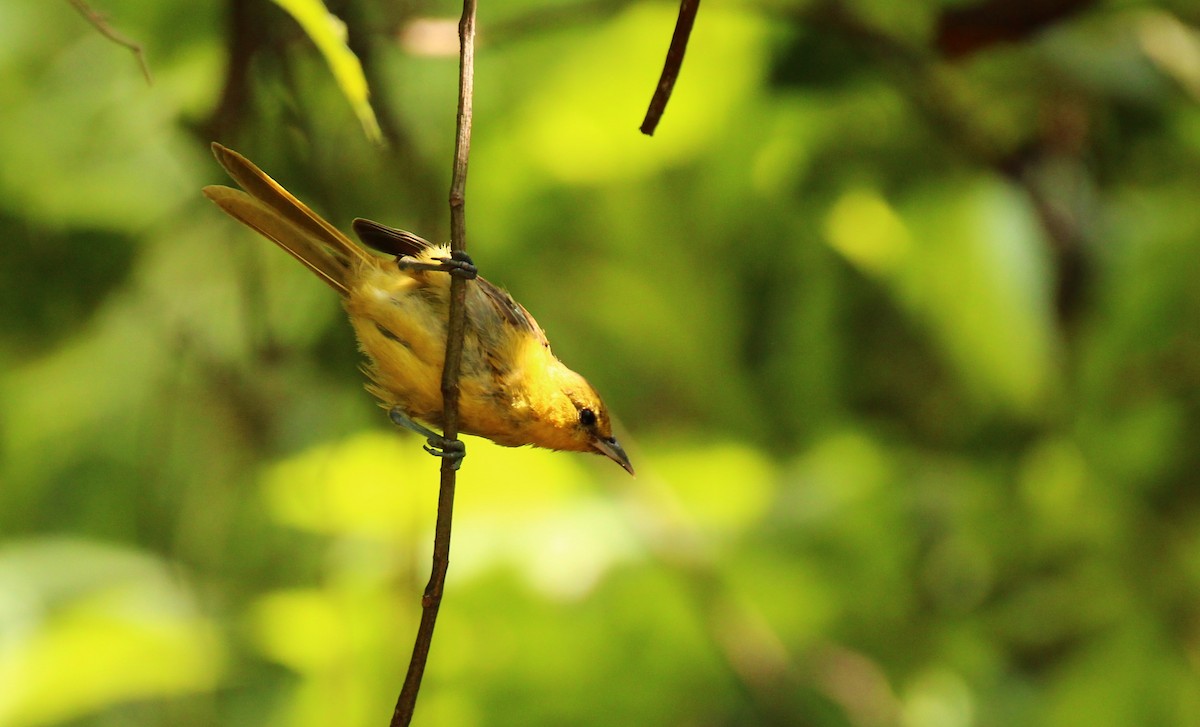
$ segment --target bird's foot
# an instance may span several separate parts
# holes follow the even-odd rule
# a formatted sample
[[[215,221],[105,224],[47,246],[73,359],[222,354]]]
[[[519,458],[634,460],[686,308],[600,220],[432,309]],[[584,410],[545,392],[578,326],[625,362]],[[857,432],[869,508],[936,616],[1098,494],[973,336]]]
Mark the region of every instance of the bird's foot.
[[[434,437],[427,440],[428,444],[422,447],[430,454],[450,462],[451,469],[458,470],[465,456],[465,444],[460,440],[453,440],[442,437]]]
[[[451,462],[451,468],[458,470],[465,455],[465,445],[461,440],[449,439],[416,422],[398,407],[392,407],[389,411],[389,417],[393,423],[410,430],[426,438],[428,443],[422,447],[431,454]]]
[[[468,280],[478,278],[478,271],[469,255],[462,251],[452,251],[449,257],[435,258],[439,262],[434,263],[422,262],[408,256],[397,257],[396,263],[401,270],[440,271]]]
[[[438,258],[444,267],[444,270],[450,274],[463,278],[465,280],[471,280],[478,277],[478,271],[471,258],[465,251],[457,251],[452,251],[449,257]]]

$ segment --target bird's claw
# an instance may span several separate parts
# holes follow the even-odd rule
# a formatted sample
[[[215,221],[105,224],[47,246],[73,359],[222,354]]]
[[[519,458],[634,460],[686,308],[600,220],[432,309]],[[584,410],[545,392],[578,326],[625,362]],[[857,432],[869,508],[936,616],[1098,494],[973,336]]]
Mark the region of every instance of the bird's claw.
[[[465,251],[453,250],[449,257],[438,258],[444,267],[445,271],[452,275],[455,275],[466,280],[471,280],[478,277],[478,271],[471,258]]]
[[[389,411],[389,417],[393,423],[426,437],[428,444],[422,446],[426,451],[445,460],[450,461],[452,469],[458,470],[465,455],[465,444],[459,440],[446,438],[413,420],[400,407],[392,407]]]
[[[446,257],[435,258],[436,263],[429,263],[420,261],[408,256],[397,257],[396,262],[399,268],[407,271],[412,270],[444,272],[468,280],[478,278],[478,271],[469,255],[462,251],[451,251],[450,255]]]
[[[423,448],[432,455],[450,462],[451,468],[455,470],[459,469],[462,461],[465,457],[465,443],[459,440],[453,440],[442,437],[431,437]]]

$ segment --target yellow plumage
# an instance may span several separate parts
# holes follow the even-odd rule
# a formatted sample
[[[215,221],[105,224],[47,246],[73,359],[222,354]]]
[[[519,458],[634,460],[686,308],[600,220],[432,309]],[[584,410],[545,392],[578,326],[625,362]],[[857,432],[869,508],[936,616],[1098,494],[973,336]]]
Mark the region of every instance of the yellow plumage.
[[[367,361],[368,388],[388,409],[397,408],[410,417],[441,426],[443,411],[440,383],[445,347],[450,275],[434,268],[450,255],[448,248],[431,244],[413,235],[365,220],[355,220],[355,231],[365,243],[396,257],[382,257],[366,251],[312,211],[241,155],[215,143],[213,153],[244,191],[218,186],[205,187],[204,193],[224,211],[279,245],[343,297],[343,303]],[[501,289],[480,277],[466,287],[466,329],[460,378],[460,429],[507,446],[531,445],[559,450],[592,451],[606,455],[632,473],[628,459],[612,434],[609,416],[599,396],[583,377],[566,367],[553,355],[542,331],[529,313]]]

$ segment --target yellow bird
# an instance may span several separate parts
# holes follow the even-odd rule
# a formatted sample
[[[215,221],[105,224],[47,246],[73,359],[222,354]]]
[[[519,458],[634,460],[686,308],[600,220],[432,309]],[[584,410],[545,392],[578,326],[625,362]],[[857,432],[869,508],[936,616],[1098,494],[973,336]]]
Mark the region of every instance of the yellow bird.
[[[462,432],[484,437],[504,446],[531,445],[547,449],[603,453],[633,475],[633,466],[613,434],[608,410],[592,385],[556,359],[541,328],[529,313],[506,292],[475,274],[468,257],[452,256],[448,247],[435,245],[415,235],[363,219],[355,219],[352,228],[365,245],[394,257],[369,253],[307,207],[243,156],[216,143],[211,146],[218,161],[244,191],[221,186],[206,186],[202,192],[228,214],[280,246],[340,295],[367,362],[364,369],[371,382],[366,386],[388,410],[393,421],[429,437],[435,455],[461,457],[451,444],[414,420],[442,427],[443,403],[440,386],[446,339],[450,273],[473,278],[466,295],[466,325],[460,379],[459,425]]]

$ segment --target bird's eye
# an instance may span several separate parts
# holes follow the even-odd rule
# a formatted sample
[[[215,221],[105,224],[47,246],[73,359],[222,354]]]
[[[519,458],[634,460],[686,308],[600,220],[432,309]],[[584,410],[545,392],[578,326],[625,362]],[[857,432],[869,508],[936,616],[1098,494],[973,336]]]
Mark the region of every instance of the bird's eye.
[[[579,420],[582,425],[586,427],[591,427],[595,425],[597,420],[595,412],[591,409],[586,407],[579,410]]]

